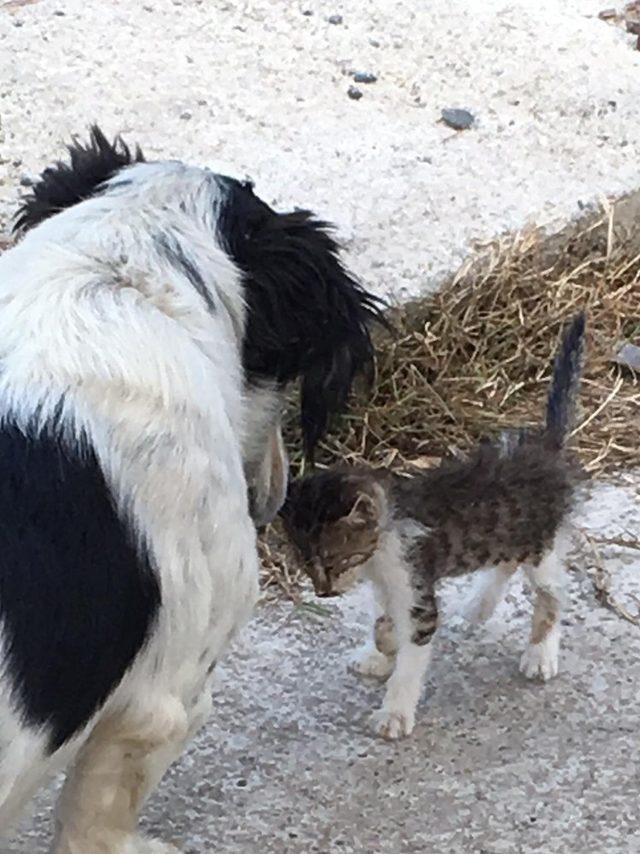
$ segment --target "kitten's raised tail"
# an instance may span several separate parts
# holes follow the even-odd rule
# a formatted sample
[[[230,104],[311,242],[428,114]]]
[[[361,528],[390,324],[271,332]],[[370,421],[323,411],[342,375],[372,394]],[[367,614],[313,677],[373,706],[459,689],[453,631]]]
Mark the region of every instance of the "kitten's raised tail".
[[[560,345],[556,354],[552,381],[547,401],[546,420],[546,434],[553,447],[561,450],[573,425],[583,360],[585,321],[585,313],[581,312],[573,318],[564,331]]]

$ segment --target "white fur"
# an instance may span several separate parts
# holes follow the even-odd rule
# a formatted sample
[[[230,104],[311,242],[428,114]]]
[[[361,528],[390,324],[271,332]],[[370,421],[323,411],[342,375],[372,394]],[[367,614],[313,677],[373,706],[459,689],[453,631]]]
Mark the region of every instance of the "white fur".
[[[558,674],[558,664],[560,640],[560,630],[557,623],[549,632],[542,642],[535,644],[529,644],[521,657],[520,670],[526,677],[532,679],[539,678],[546,682]]]
[[[400,646],[393,671],[389,678],[382,708],[374,714],[374,722],[377,732],[385,738],[391,740],[410,735],[415,725],[415,712],[422,692],[425,675],[431,660],[432,652],[431,644],[418,646],[409,642]]]
[[[374,716],[374,725],[378,733],[388,739],[396,739],[410,734],[414,728],[416,707],[419,701],[431,656],[431,645],[417,646],[411,642],[412,630],[410,619],[413,596],[404,556],[406,549],[413,538],[420,533],[419,525],[383,531],[376,553],[365,566],[365,575],[373,582],[380,607],[392,619],[398,651],[388,680],[382,708]]]
[[[493,614],[496,608],[504,597],[513,572],[499,567],[493,567],[478,573],[471,582],[471,592],[463,608],[463,614],[466,620],[473,624],[479,624],[487,621]]]
[[[22,243],[0,257],[0,410],[25,425],[39,408],[44,422],[64,394],[63,423],[71,436],[88,435],[119,505],[152,553],[159,572],[163,601],[154,633],[119,686],[86,729],[52,759],[44,759],[45,734],[25,729],[8,697],[4,675],[0,680],[0,830],[47,774],[76,759],[60,811],[56,854],[158,854],[175,849],[136,837],[136,815],[146,795],[206,716],[209,703],[208,669],[250,614],[259,592],[255,530],[249,515],[244,468],[264,474],[266,452],[283,454],[269,389],[262,390],[261,412],[243,394],[240,356],[244,311],[238,271],[214,239],[217,199],[207,172],[173,163],[133,166],[126,172],[131,185],[72,207],[27,234]],[[211,290],[216,309],[212,314],[191,283],[158,252],[152,237],[166,227],[178,232]],[[134,779],[139,798],[130,798]]]
[[[378,649],[373,639],[369,639],[354,655],[350,662],[349,667],[356,674],[367,678],[386,679],[392,671],[395,664],[395,657],[384,654]],[[381,601],[381,588],[379,584],[373,586],[373,596],[372,621],[374,625],[377,618],[384,615],[384,607]],[[370,565],[365,563],[364,572],[371,571]]]
[[[361,676],[374,678],[384,680],[390,675],[394,667],[394,659],[385,655],[377,649],[372,642],[368,642],[356,653],[350,665],[351,670]]]
[[[535,631],[536,619],[536,609],[542,596],[550,597],[555,602],[556,612],[554,623],[544,638],[538,643],[530,642],[521,659],[520,670],[527,678],[539,678],[546,681],[557,675],[559,667],[558,663],[561,633],[561,624],[560,619],[565,579],[564,560],[569,547],[569,539],[567,530],[561,530],[556,537],[553,547],[536,567],[526,568],[526,572],[536,597],[532,627],[532,636]]]

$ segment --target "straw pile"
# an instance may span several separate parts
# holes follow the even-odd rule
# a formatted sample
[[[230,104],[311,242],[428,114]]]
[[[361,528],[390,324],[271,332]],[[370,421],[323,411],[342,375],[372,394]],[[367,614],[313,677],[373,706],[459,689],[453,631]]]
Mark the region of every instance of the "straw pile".
[[[338,461],[361,461],[400,468],[431,465],[442,456],[469,449],[479,438],[514,425],[539,424],[543,414],[553,355],[564,322],[584,307],[588,314],[587,354],[580,399],[581,412],[572,440],[586,468],[592,475],[607,475],[621,469],[640,467],[640,377],[632,370],[611,361],[618,341],[640,344],[640,242],[637,235],[616,226],[612,210],[549,241],[538,229],[492,242],[473,258],[437,293],[414,305],[391,313],[396,334],[378,336],[377,382],[372,396],[354,400],[350,413],[334,425],[334,430],[318,451],[318,462],[323,465]],[[295,580],[294,564],[284,556],[282,534],[271,529],[262,544],[266,583],[282,584],[290,593]],[[297,448],[294,408],[288,427],[289,445]],[[298,448],[293,453],[294,470],[303,467]]]

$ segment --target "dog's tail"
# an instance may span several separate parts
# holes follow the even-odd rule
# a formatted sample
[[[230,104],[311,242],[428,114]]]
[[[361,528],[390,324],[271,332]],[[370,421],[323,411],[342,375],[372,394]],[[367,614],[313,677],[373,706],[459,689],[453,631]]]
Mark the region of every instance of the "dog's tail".
[[[551,445],[558,450],[563,447],[574,423],[577,396],[582,369],[584,344],[584,335],[586,322],[584,312],[579,312],[565,328],[555,359],[552,381],[547,401],[546,420],[546,435]]]

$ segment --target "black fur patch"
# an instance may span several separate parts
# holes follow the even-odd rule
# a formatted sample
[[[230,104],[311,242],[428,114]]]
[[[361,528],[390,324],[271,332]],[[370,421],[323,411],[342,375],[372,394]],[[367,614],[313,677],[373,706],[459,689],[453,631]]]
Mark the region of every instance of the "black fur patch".
[[[138,555],[117,512],[94,453],[88,447],[82,450],[65,447],[52,429],[45,433],[26,435],[6,422],[0,429],[0,619],[5,656],[4,666],[11,682],[16,705],[26,724],[48,727],[52,753],[82,728],[109,696],[143,646],[155,622],[160,602],[160,586],[146,559]]]
[[[306,453],[310,454],[326,430],[330,416],[345,407],[356,373],[363,372],[371,378],[373,371],[373,350],[369,329],[371,322],[385,323],[382,313],[383,303],[364,289],[344,268],[339,258],[339,247],[331,235],[332,226],[318,220],[308,210],[278,214],[253,194],[251,184],[218,178],[226,193],[226,199],[219,216],[219,234],[224,246],[244,272],[248,315],[244,346],[244,366],[249,377],[270,379],[282,384],[301,377],[301,423]]]
[[[119,136],[110,142],[98,126],[94,124],[90,129],[89,143],[84,144],[76,139],[68,147],[70,163],[58,162],[44,171],[29,193],[23,199],[14,223],[14,231],[27,231],[58,212],[94,195],[106,181],[123,168],[137,162],[144,162],[144,157],[139,147],[132,151]]]
[[[211,312],[215,311],[215,304],[212,296],[200,272],[194,262],[188,256],[180,242],[175,236],[165,232],[154,236],[154,242],[160,251],[177,270],[186,276],[204,301]]]

